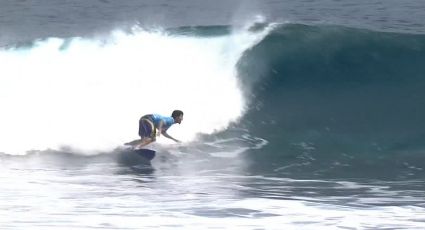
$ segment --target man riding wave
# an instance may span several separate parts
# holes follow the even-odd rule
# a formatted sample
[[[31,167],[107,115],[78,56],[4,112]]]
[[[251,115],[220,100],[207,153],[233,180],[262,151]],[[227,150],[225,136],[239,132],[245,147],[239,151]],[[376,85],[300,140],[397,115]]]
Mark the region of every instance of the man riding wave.
[[[173,110],[171,117],[159,115],[160,114],[148,114],[141,117],[139,121],[139,133],[140,139],[135,140],[127,143],[124,145],[130,145],[135,149],[139,149],[155,141],[157,136],[159,137],[161,134],[170,139],[178,143],[182,142],[170,136],[167,131],[172,125],[177,123],[180,124],[183,119],[183,112],[180,110]]]

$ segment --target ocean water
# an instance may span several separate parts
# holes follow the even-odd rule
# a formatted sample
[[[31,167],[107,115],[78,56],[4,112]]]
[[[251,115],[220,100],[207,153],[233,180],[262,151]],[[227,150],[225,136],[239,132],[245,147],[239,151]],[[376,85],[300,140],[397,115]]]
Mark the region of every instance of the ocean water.
[[[425,1],[348,1],[344,0],[300,1],[138,1],[26,0],[0,2],[0,229],[341,229],[425,229],[425,223],[425,106]],[[162,137],[148,148],[156,150],[156,157],[151,161],[123,150],[122,144],[137,138],[138,118],[145,113],[169,114],[175,108],[186,112],[182,124],[171,127],[169,133],[184,143],[176,144]]]

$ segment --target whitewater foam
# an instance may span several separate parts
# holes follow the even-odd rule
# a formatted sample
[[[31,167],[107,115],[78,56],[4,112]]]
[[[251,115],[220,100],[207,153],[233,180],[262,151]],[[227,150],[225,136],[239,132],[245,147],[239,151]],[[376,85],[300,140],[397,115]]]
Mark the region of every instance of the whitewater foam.
[[[137,137],[137,124],[140,116],[147,113],[158,113],[168,115],[176,108],[185,111],[185,119],[180,126],[173,126],[169,133],[186,141],[194,139],[198,133],[209,133],[226,128],[229,123],[236,120],[242,115],[245,103],[237,78],[236,63],[245,50],[257,43],[267,34],[267,30],[252,32],[245,30],[232,33],[225,36],[211,37],[172,35],[159,31],[147,31],[136,27],[130,34],[115,30],[106,38],[95,39],[79,38],[62,39],[54,38],[37,41],[31,47],[0,50],[0,62],[2,66],[0,82],[0,103],[2,111],[0,122],[0,152],[11,154],[22,154],[29,150],[57,149],[63,147],[69,147],[76,151],[90,152],[107,151],[125,142]],[[168,142],[160,138],[160,142]]]

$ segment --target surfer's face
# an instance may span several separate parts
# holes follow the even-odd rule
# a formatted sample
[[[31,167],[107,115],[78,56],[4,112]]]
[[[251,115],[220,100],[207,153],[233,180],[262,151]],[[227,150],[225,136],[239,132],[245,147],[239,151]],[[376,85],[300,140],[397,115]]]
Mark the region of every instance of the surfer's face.
[[[176,123],[180,124],[183,119],[183,115],[179,115],[181,116],[176,117],[175,122]]]

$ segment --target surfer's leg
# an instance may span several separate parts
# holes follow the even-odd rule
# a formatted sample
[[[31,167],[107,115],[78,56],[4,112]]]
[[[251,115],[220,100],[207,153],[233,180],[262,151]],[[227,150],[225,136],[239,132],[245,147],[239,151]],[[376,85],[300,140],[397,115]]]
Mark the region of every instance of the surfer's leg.
[[[155,139],[149,138],[144,138],[140,140],[139,140],[138,144],[137,144],[133,146],[135,150],[136,149],[139,149],[155,141],[153,140]]]
[[[147,145],[155,141],[156,137],[156,131],[152,121],[142,117],[139,121],[139,134],[140,138],[124,144],[124,145],[128,145],[135,149],[137,149]]]
[[[156,131],[153,122],[148,119],[142,117],[139,121],[139,136],[142,138],[134,145],[133,145],[135,149],[137,149],[147,145],[155,141],[156,137]]]
[[[139,143],[143,140],[139,139],[135,139],[137,140],[134,140],[130,142],[125,143],[124,145],[134,146],[133,147],[136,145],[141,144]]]

